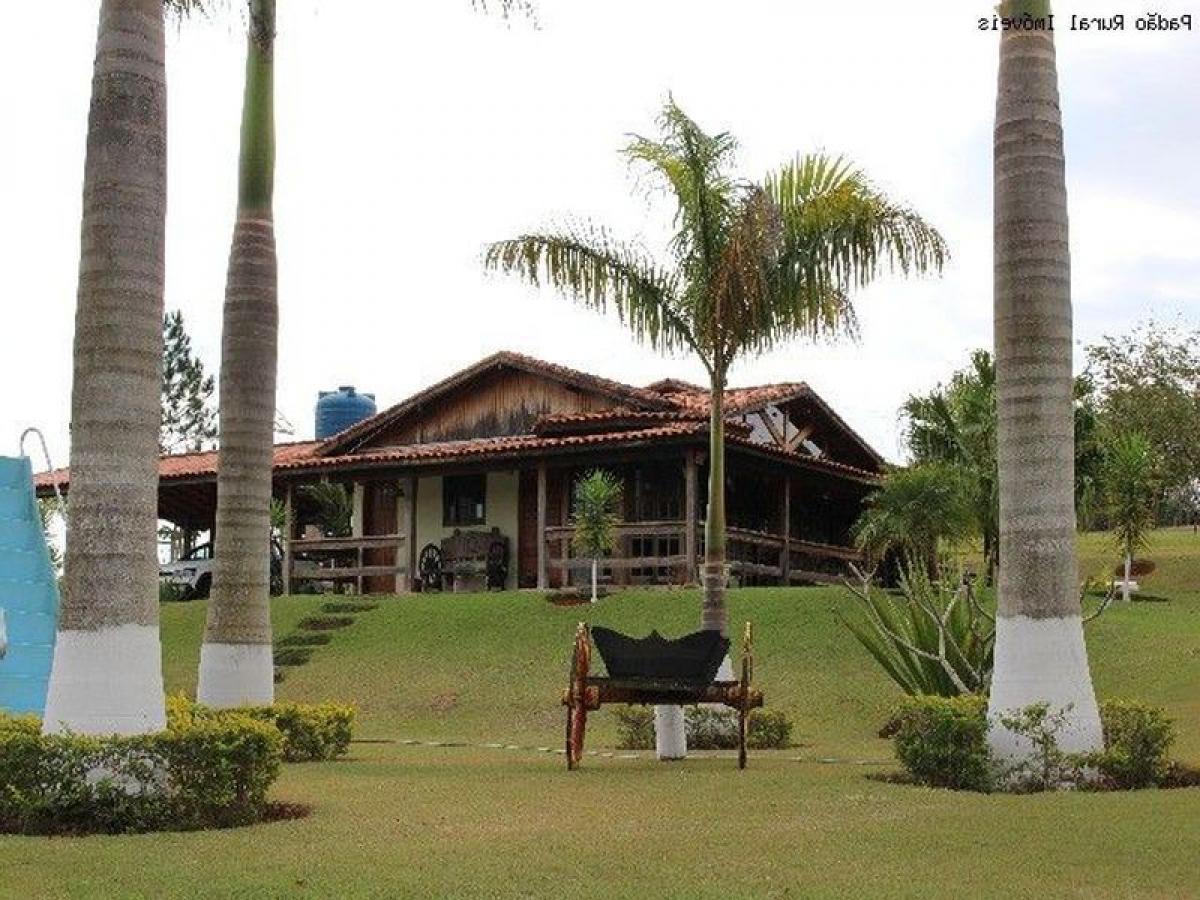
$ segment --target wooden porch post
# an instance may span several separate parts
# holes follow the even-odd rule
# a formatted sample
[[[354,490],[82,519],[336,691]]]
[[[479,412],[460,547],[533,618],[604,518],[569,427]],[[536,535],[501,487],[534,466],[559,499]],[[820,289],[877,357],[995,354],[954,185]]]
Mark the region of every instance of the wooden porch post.
[[[362,481],[355,481],[353,485],[352,500],[352,536],[358,538],[364,536],[364,509],[365,487]],[[361,574],[355,578],[356,594],[362,596],[364,588],[364,582]],[[363,550],[360,545],[357,550],[356,563],[360,571],[364,564]]]
[[[548,488],[547,479],[547,471],[545,463],[539,463],[537,470],[537,522],[536,529],[537,551],[537,587],[541,590],[547,589],[549,585],[548,572],[548,551],[546,537]]]
[[[409,591],[414,590],[419,575],[417,569],[419,551],[417,529],[417,500],[419,479],[415,475],[407,478],[406,489],[406,526],[404,530],[408,561],[407,582]]]
[[[782,523],[781,532],[783,539],[780,564],[782,584],[787,587],[790,583],[790,539],[791,535],[790,522],[791,498],[791,477],[788,473],[784,478],[783,491],[781,506]]]
[[[698,480],[697,461],[694,451],[688,450],[685,455],[685,508],[684,512],[685,524],[685,553],[687,570],[685,583],[693,583],[697,578],[697,532],[698,512],[697,508],[698,496],[697,486]]]
[[[394,533],[403,537],[398,538],[393,557],[394,565],[398,567],[405,565],[404,556],[406,549],[405,526],[407,518],[407,511],[397,498],[396,509],[396,517]],[[394,590],[398,594],[408,590],[408,580],[409,574],[407,570],[404,574],[397,572],[394,577]],[[407,483],[398,479],[397,486],[397,492],[403,491],[406,502],[408,498],[408,492],[404,489]]]
[[[294,502],[293,487],[290,482],[285,486],[284,509],[284,522],[282,530],[283,557],[282,564],[283,594],[291,594],[294,566],[294,554],[292,546],[292,541],[295,535]]]

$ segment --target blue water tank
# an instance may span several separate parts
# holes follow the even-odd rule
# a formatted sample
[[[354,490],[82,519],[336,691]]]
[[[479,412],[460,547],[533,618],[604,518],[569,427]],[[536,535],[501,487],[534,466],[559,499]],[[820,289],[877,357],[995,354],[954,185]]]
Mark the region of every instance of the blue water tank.
[[[337,391],[323,391],[319,393],[316,409],[315,436],[319,441],[338,433],[376,414],[377,408],[374,395],[357,392],[353,386],[340,386]]]

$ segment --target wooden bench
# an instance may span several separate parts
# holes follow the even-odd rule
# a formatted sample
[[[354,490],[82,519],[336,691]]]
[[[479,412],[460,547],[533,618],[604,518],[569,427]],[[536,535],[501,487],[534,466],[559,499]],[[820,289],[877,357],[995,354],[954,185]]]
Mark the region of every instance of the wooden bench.
[[[457,531],[441,541],[441,577],[445,588],[457,590],[464,581],[471,578],[483,578],[486,589],[504,589],[507,580],[509,553],[509,539],[494,527],[489,531]]]

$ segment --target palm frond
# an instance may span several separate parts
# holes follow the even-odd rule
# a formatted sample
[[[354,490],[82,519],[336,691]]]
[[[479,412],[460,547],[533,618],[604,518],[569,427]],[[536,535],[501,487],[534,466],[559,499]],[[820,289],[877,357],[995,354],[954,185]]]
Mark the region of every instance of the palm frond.
[[[668,352],[684,349],[696,349],[696,340],[675,296],[675,280],[644,254],[611,239],[602,228],[570,229],[559,233],[534,233],[488,245],[484,257],[484,269],[516,276],[535,286],[549,284],[564,295],[600,312],[606,312],[611,304],[620,319],[637,337],[656,349]]]
[[[676,233],[672,242],[673,251],[694,285],[706,286],[712,273],[719,248],[738,194],[738,184],[727,174],[737,148],[737,141],[730,133],[706,134],[673,100],[669,98],[657,121],[662,135],[658,140],[634,135],[623,152],[631,163],[645,165],[664,182],[676,199]]]
[[[780,287],[801,297],[819,297],[826,292],[864,287],[888,270],[906,274],[940,271],[950,255],[942,236],[913,210],[895,202],[876,189],[862,173],[845,160],[816,153],[798,158],[767,178],[766,189],[779,208],[784,225],[784,246],[781,256]]]

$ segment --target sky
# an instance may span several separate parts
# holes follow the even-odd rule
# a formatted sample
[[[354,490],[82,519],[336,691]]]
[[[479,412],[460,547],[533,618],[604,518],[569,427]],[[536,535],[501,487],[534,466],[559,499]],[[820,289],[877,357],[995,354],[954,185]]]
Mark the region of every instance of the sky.
[[[849,156],[892,196],[914,206],[945,235],[954,257],[941,278],[885,279],[855,296],[862,333],[857,343],[815,346],[798,342],[735,367],[732,385],[805,380],[889,459],[904,457],[898,409],[909,394],[929,391],[991,340],[991,136],[998,35],[978,28],[994,0],[928,0],[917,5],[865,0],[538,0],[538,27],[472,12],[469,0],[280,0],[276,72],[278,145],[276,201],[281,317],[278,407],[302,438],[311,436],[317,391],[351,383],[388,405],[498,349],[510,349],[638,385],[671,376],[702,382],[702,368],[687,357],[665,358],[633,342],[620,325],[553,294],[481,272],[480,256],[487,242],[558,222],[589,219],[654,248],[668,239],[671,210],[618,155],[631,133],[649,134],[668,93],[708,131],[731,131],[740,141],[738,172],[756,180],[800,152],[819,150]],[[1200,328],[1200,108],[1200,31],[1141,32],[1133,24],[1148,6],[1119,0],[1056,4],[1071,213],[1077,363],[1086,344],[1147,319]],[[49,21],[43,4],[9,2],[0,36],[0,209],[0,453],[13,452],[23,427],[43,428],[56,465],[67,461],[72,336],[79,248],[80,194],[98,0],[62,0]],[[198,351],[213,372],[218,366],[225,271],[234,215],[245,32],[236,14],[171,28],[168,36],[169,176],[166,308],[182,310]],[[1068,31],[1070,14],[1126,16],[1124,32]],[[1200,3],[1161,2],[1159,13],[1200,15]]]

